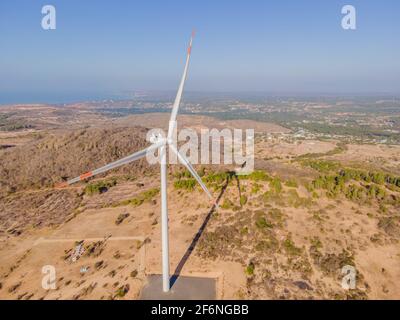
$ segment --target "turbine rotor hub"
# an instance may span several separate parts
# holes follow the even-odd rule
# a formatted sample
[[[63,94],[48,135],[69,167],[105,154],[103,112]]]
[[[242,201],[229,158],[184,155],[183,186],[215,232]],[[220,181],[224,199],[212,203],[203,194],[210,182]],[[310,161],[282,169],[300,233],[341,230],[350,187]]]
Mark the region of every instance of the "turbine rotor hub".
[[[151,143],[156,144],[154,143],[159,143],[167,140],[161,135],[163,134],[152,134],[149,140]]]

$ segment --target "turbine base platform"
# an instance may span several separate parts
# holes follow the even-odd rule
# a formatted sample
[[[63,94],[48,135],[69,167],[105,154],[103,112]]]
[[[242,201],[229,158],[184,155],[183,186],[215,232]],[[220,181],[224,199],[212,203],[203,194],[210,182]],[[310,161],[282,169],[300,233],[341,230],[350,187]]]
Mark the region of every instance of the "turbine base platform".
[[[162,275],[151,275],[147,277],[147,283],[142,290],[140,296],[140,300],[212,300],[216,299],[216,278],[196,277],[180,276],[176,278],[172,275],[171,280],[171,288],[169,292],[163,292],[162,287]]]

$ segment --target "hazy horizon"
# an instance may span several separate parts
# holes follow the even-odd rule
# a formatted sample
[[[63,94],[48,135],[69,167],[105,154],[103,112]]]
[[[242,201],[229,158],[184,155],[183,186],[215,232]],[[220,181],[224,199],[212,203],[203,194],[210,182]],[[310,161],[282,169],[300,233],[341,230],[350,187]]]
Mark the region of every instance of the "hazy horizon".
[[[23,95],[19,94],[0,95],[0,106],[23,104],[68,104],[82,102],[100,102],[106,100],[113,100],[117,101],[142,99],[144,97],[135,97],[132,93],[137,92],[143,93],[146,97],[164,101],[169,100],[172,104],[176,91],[172,90],[166,90],[144,91],[136,90],[130,94],[124,93],[119,94],[113,93],[106,94],[86,93],[81,92],[77,93],[65,93],[61,94],[53,93],[38,93]],[[359,98],[366,98],[396,99],[400,99],[400,93],[358,92],[339,92],[335,93],[321,92],[278,92],[248,91],[238,91],[234,92],[224,91],[189,91],[184,94],[183,103],[187,102],[191,102],[195,99],[202,98],[219,99],[217,98],[246,100],[248,98],[260,98],[264,99],[273,98],[296,98],[300,99],[313,98],[330,98],[334,99]]]
[[[51,1],[56,8],[57,30],[42,30],[41,25],[43,1],[15,1],[5,0],[0,3],[0,32],[3,47],[0,51],[0,104],[11,103],[62,102],[123,97],[125,91],[167,91],[176,89],[182,71],[188,39],[194,26],[197,30],[187,84],[187,91],[212,92],[270,92],[279,94],[289,92],[301,95],[325,93],[331,95],[400,95],[400,45],[398,41],[400,3],[396,1],[351,1],[357,12],[357,30],[344,30],[341,25],[343,1],[320,2],[315,0],[304,2],[282,1],[273,3],[236,1],[204,1],[200,3],[148,1],[135,3],[120,1],[91,3],[76,1]]]

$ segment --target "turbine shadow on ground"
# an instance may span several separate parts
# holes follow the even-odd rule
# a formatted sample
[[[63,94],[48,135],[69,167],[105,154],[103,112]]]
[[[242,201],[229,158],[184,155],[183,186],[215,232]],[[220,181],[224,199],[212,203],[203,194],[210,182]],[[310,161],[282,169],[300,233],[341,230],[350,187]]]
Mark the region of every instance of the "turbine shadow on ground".
[[[210,211],[209,211],[202,224],[197,232],[188,248],[178,264],[171,278],[170,283],[170,287],[172,288],[174,284],[178,279],[183,268],[196,246],[210,219],[216,208],[216,205],[214,204]],[[229,172],[229,176],[226,180],[217,198],[216,203],[218,204],[224,193],[229,184],[230,179],[231,180],[232,176],[236,176],[234,172]]]

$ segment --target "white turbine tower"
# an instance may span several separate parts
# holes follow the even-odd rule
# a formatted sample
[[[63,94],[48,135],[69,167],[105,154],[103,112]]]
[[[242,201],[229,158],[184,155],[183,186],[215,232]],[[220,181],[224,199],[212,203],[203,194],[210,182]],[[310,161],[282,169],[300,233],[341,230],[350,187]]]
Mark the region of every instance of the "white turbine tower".
[[[142,158],[149,152],[154,152],[157,148],[159,154],[161,170],[161,216],[162,260],[163,288],[163,292],[168,292],[170,288],[169,255],[168,219],[167,192],[167,171],[166,148],[168,145],[171,151],[176,155],[181,163],[185,166],[200,185],[210,199],[214,199],[211,194],[203,182],[186,157],[179,152],[172,139],[172,136],[176,127],[176,119],[183,91],[189,65],[193,36],[193,32],[189,44],[185,66],[182,77],[173,106],[169,123],[168,134],[166,138],[159,136],[153,136],[151,140],[152,145],[142,150],[92,171],[87,172],[66,182],[59,185],[61,187],[69,185],[86,179]],[[213,205],[217,206],[216,201]]]

